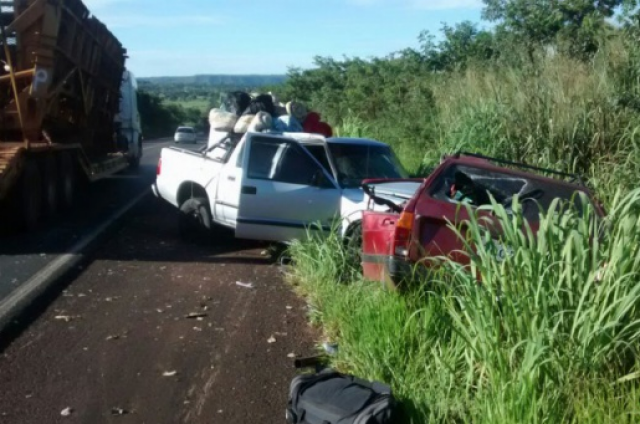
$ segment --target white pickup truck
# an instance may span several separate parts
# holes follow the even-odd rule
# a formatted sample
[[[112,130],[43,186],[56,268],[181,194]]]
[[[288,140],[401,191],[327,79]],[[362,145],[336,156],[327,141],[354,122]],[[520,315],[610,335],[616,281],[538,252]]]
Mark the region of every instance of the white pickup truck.
[[[361,187],[361,180],[369,178],[405,178],[405,173],[388,145],[375,140],[351,138],[325,138],[319,135],[303,133],[269,133],[249,132],[245,134],[230,134],[220,141],[197,152],[171,147],[162,149],[156,180],[152,187],[154,194],[180,209],[183,220],[196,221],[207,229],[217,224],[233,228],[237,238],[284,242],[305,238],[308,228],[328,231],[337,218],[341,220],[340,232],[342,236],[347,236],[359,228],[363,210],[367,208],[367,199]],[[390,184],[377,191],[377,195],[386,194],[400,200],[412,198],[417,185],[410,183]]]

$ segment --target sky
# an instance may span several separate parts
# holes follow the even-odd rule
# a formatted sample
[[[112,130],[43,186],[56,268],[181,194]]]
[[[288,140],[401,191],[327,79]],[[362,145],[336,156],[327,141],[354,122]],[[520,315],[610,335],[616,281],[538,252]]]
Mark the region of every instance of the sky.
[[[418,36],[423,29],[438,33],[443,21],[450,24],[467,20],[479,22],[482,0],[244,0],[83,0],[92,13],[109,27],[128,50],[128,68],[138,77],[165,76],[187,76],[197,74],[285,74],[290,67],[311,68],[314,56],[330,56],[340,60],[343,56],[366,58],[385,55],[405,48],[418,46]]]

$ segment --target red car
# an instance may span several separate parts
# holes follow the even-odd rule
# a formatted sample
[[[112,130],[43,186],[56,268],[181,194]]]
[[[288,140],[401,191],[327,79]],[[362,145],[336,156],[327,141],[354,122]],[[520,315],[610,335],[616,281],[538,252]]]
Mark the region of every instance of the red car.
[[[364,276],[372,280],[381,281],[394,287],[411,278],[415,271],[423,270],[430,265],[426,258],[440,256],[447,256],[463,264],[468,263],[468,257],[460,252],[464,245],[448,226],[449,222],[456,224],[468,219],[467,208],[459,205],[468,203],[472,209],[491,203],[490,196],[509,209],[513,197],[517,194],[524,209],[524,215],[533,231],[537,230],[540,206],[546,211],[553,200],[557,198],[579,202],[575,192],[585,193],[595,206],[598,213],[602,215],[603,210],[579,178],[572,175],[469,153],[460,153],[445,158],[435,170],[420,184],[412,198],[401,204],[394,203],[381,196],[376,196],[376,188],[383,184],[385,180],[368,180],[363,182],[363,187],[375,203],[388,205],[388,211],[380,212],[369,210],[364,212],[362,227],[362,263]],[[573,178],[573,182],[541,176],[542,172]],[[420,267],[413,266],[420,261]]]

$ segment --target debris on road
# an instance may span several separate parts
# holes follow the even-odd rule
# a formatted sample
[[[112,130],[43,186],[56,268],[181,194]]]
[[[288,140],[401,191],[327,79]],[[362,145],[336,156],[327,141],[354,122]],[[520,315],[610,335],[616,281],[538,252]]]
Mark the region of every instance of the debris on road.
[[[294,308],[291,306],[287,305],[286,308],[287,310],[291,310]]]
[[[184,318],[191,319],[195,319],[207,317],[208,314],[204,312],[192,312],[194,313],[190,313]]]
[[[58,315],[54,317],[55,320],[66,321],[64,322],[69,322],[77,318],[79,318],[79,316],[62,315]]]
[[[245,283],[237,281],[236,284],[238,286],[251,289],[255,287],[254,286],[252,283]]]
[[[69,407],[68,407],[64,409],[60,412],[61,416],[66,417],[70,416],[73,412],[73,409]]]
[[[272,344],[276,342],[276,338],[272,335],[267,341],[269,344]]]
[[[297,355],[294,353],[290,353],[286,356],[289,358],[292,358],[290,359],[296,358]]]
[[[174,371],[167,371],[163,372],[163,377],[172,377],[176,375],[177,375],[177,371],[173,370]]]
[[[124,415],[129,414],[129,411],[125,409],[119,407],[115,407],[111,409],[111,414],[114,415]]]

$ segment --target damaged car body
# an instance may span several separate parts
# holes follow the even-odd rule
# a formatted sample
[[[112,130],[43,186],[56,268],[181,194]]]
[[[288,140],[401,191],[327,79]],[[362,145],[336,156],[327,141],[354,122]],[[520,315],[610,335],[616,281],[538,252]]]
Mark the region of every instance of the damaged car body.
[[[582,206],[580,193],[584,194],[593,204],[598,214],[603,216],[603,210],[580,179],[573,175],[468,153],[460,153],[445,158],[431,174],[422,180],[414,195],[403,204],[393,205],[376,195],[376,186],[382,184],[382,180],[366,180],[362,186],[375,203],[386,205],[387,211],[367,210],[363,215],[363,244],[362,266],[365,277],[395,287],[404,282],[424,275],[433,264],[428,258],[447,257],[462,264],[468,263],[469,259],[464,251],[464,244],[451,227],[456,227],[469,219],[469,211],[490,217],[490,211],[483,209],[495,202],[503,206],[508,214],[512,213],[511,209],[514,196],[519,199],[523,216],[535,234],[537,230],[540,210],[547,210],[559,199],[558,206],[569,205],[581,210]],[[507,254],[508,246],[497,245],[497,254]],[[539,175],[546,172],[557,177],[571,178],[571,181]],[[499,230],[493,241],[499,244]]]

